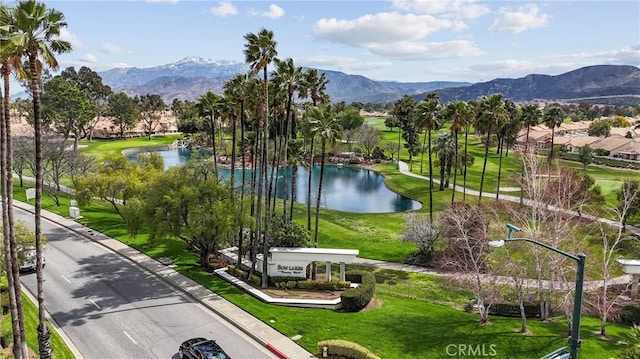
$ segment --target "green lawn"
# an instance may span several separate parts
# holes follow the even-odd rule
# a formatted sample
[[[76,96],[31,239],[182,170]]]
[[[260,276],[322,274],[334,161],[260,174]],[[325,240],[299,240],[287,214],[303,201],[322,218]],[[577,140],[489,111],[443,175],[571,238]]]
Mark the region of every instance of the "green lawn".
[[[27,344],[30,350],[37,353],[38,351],[37,331],[38,321],[38,310],[35,304],[29,300],[27,296],[23,294],[22,297],[24,317],[25,317]],[[51,333],[50,339],[53,350],[53,359],[71,359],[76,358],[66,344],[50,324],[49,326]],[[11,329],[12,324],[10,315],[5,315],[0,321],[0,336],[6,341],[7,345],[13,342],[12,330]],[[4,357],[0,354],[0,358]]]
[[[95,157],[99,160],[104,157],[104,155],[112,153],[119,153],[128,148],[162,146],[170,144],[177,139],[178,139],[184,136],[181,134],[172,134],[166,135],[152,136],[150,141],[147,137],[139,137],[129,138],[124,140],[114,139],[109,140],[101,139],[91,140],[93,141],[84,140],[79,143],[83,146],[87,146],[82,149],[84,153],[89,154]]]

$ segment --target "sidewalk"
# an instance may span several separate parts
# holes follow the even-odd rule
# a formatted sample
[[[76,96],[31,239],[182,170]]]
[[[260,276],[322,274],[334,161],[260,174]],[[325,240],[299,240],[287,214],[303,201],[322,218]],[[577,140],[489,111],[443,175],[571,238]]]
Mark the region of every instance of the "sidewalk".
[[[109,249],[136,263],[150,272],[158,276],[169,284],[186,293],[239,329],[272,352],[275,358],[286,359],[302,359],[315,358],[315,356],[307,351],[292,340],[258,319],[216,294],[187,277],[164,265],[152,258],[114,239],[80,224],[71,219],[43,210],[42,217],[56,223]],[[32,213],[35,209],[31,205],[14,200],[14,206]]]

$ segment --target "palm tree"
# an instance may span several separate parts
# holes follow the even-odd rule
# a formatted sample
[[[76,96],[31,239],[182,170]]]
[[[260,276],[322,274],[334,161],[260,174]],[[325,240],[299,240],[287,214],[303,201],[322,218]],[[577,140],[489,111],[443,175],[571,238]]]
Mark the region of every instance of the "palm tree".
[[[549,161],[551,161],[554,155],[554,147],[555,133],[555,129],[560,127],[564,120],[565,115],[563,110],[557,106],[552,106],[545,109],[543,117],[543,121],[545,125],[551,129],[551,146],[549,154]]]
[[[467,128],[468,123],[470,120],[470,113],[469,108],[465,102],[461,101],[447,103],[444,114],[447,121],[451,122],[450,130],[454,138],[455,146],[455,153],[453,187],[451,199],[451,203],[454,203],[456,188],[457,173],[460,162],[458,151],[459,153],[458,137],[460,129]],[[462,161],[466,161],[466,152]]]
[[[523,152],[523,156],[527,155],[529,151],[529,136],[531,127],[539,125],[542,118],[542,112],[537,105],[533,104],[529,104],[522,108],[522,123],[526,128],[525,144]],[[523,157],[521,167],[521,183],[525,182],[524,181],[524,159]],[[524,204],[523,203],[524,197],[524,192],[521,188],[520,195],[520,205]]]
[[[200,112],[201,116],[205,117],[208,116],[210,120],[209,126],[210,132],[210,137],[212,142],[212,146],[214,167],[217,172],[217,155],[215,139],[215,128],[216,114],[221,101],[220,96],[210,91],[208,91],[199,97],[197,105]]]
[[[413,155],[415,152],[415,148],[417,144],[417,138],[415,122],[416,115],[415,111],[416,107],[416,102],[414,98],[408,95],[406,95],[395,102],[391,114],[399,121],[398,152],[400,152],[400,143],[401,133],[403,138],[405,138],[405,145],[409,153],[409,157],[410,171],[412,171],[412,165]]]
[[[3,228],[5,271],[7,275],[9,300],[9,305],[11,316],[13,340],[14,344],[13,352],[15,358],[28,358],[26,338],[19,272],[16,240],[14,230],[13,205],[13,186],[12,171],[13,161],[10,110],[10,84],[9,77],[13,70],[20,75],[25,75],[21,70],[21,57],[10,42],[3,42],[0,50],[1,72],[4,84],[4,98],[0,93],[0,104],[2,108],[0,112],[0,145],[1,149],[0,164],[1,190],[3,219],[2,224]],[[11,36],[15,24],[14,9],[0,5],[0,25],[0,36],[4,39]]]
[[[440,169],[440,183],[439,190],[442,191],[449,186],[449,179],[452,165],[455,160],[455,155],[457,151],[455,147],[456,143],[452,133],[443,133],[436,137],[433,143],[433,153],[437,156]]]
[[[322,191],[323,177],[325,164],[326,148],[327,142],[333,143],[339,138],[341,131],[341,127],[338,121],[335,117],[335,113],[332,105],[328,104],[321,107],[312,107],[309,116],[310,117],[312,126],[311,131],[320,137],[321,145],[320,177],[316,203],[314,238],[315,247],[318,248],[318,235],[319,213]]]
[[[289,131],[293,132],[293,122],[291,119],[291,110],[293,103],[293,96],[300,86],[303,79],[304,73],[301,67],[296,67],[294,64],[293,59],[289,58],[284,60],[275,59],[276,68],[278,69],[271,74],[276,82],[281,84],[287,95],[286,112],[284,126],[284,152],[283,159],[285,166],[289,165],[288,160],[288,145]],[[286,219],[287,199],[285,194],[283,193],[283,214]],[[283,191],[287,188],[286,177],[286,166],[285,169],[285,174],[283,177]]]
[[[312,100],[313,106],[317,106],[319,103],[324,104],[328,103],[328,97],[326,93],[326,86],[329,82],[326,78],[326,74],[322,72],[319,76],[317,69],[310,68],[306,71],[304,75],[304,86],[302,86],[306,88],[306,91]]]
[[[260,174],[258,181],[258,199],[256,211],[256,236],[260,238],[262,208],[261,203],[267,172],[268,153],[267,152],[268,128],[269,107],[268,86],[268,65],[277,56],[276,43],[273,32],[262,28],[257,34],[249,33],[244,36],[246,41],[244,52],[246,62],[250,64],[250,71],[251,75],[256,76],[262,69],[263,75],[263,85],[264,95],[262,107],[262,116],[261,120],[262,134],[262,146],[260,160],[261,167]],[[268,266],[267,260],[268,256],[268,217],[266,214],[268,211],[268,201],[266,201],[265,208],[263,250],[262,287],[268,287],[268,281],[267,272]]]
[[[419,103],[417,108],[419,120],[427,131],[427,144],[428,152],[429,174],[429,217],[430,223],[433,223],[433,200],[432,196],[433,186],[433,169],[432,160],[431,137],[432,130],[437,130],[441,125],[440,119],[438,115],[440,110],[440,104],[439,99],[435,93],[430,93],[426,96],[425,100]]]
[[[484,159],[480,187],[478,204],[480,204],[482,197],[487,161],[489,154],[489,148],[491,140],[491,134],[498,128],[500,128],[502,123],[506,120],[507,112],[504,105],[502,94],[495,94],[488,97],[485,96],[480,99],[477,109],[476,116],[476,127],[479,132],[486,134]]]
[[[296,200],[297,186],[297,174],[298,166],[302,165],[310,171],[312,169],[309,165],[305,160],[304,144],[302,140],[298,139],[294,139],[289,142],[289,146],[288,153],[289,151],[288,165],[292,167],[291,174],[291,199],[289,215],[289,221],[291,221],[293,216],[293,212],[294,204]]]
[[[521,126],[521,108],[510,100],[506,100],[505,105],[506,115],[503,123],[500,124],[500,127],[497,131],[498,141],[498,148],[499,160],[496,193],[496,201],[499,200],[501,178],[502,162],[503,154],[506,146],[507,153],[510,146],[514,145],[517,134],[520,130]]]
[[[39,312],[38,338],[40,358],[51,358],[51,346],[49,338],[50,334],[46,324],[44,300],[41,213],[41,206],[43,183],[42,148],[42,125],[40,99],[40,79],[43,66],[48,66],[55,70],[59,66],[54,54],[71,52],[71,43],[59,39],[60,31],[67,26],[62,13],[54,9],[47,9],[45,4],[30,0],[19,2],[16,7],[15,16],[15,33],[10,39],[11,43],[16,47],[17,53],[22,53],[28,59],[33,105],[35,148],[36,185],[35,206],[35,226],[37,293]]]

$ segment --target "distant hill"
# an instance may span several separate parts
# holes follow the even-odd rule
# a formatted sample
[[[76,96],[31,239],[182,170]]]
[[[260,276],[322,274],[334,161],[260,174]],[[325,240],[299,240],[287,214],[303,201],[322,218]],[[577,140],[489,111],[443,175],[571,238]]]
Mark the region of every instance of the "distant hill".
[[[616,65],[600,65],[586,67],[555,76],[534,74],[518,79],[497,79],[487,82],[472,84],[464,82],[454,82],[442,81],[409,83],[388,81],[376,81],[360,75],[352,75],[341,72],[318,69],[319,72],[324,72],[328,81],[327,92],[333,102],[361,102],[386,103],[395,101],[404,95],[414,96],[418,100],[423,100],[427,92],[436,91],[442,102],[474,100],[481,96],[500,92],[508,99],[519,102],[536,100],[551,101],[556,100],[587,99],[592,102],[616,104],[627,104],[640,100],[640,69],[634,66]],[[153,93],[160,94],[167,103],[177,98],[183,100],[195,100],[202,94],[208,91],[221,93],[225,82],[234,76],[249,71],[246,64],[232,61],[214,60],[191,56],[170,64],[147,68],[116,68],[99,73],[105,83],[117,91],[123,91],[132,96]]]
[[[435,90],[442,102],[474,100],[481,96],[497,93],[502,93],[505,98],[518,102],[539,100],[552,101],[583,99],[600,103],[609,101],[613,98],[625,99],[624,98],[640,97],[640,69],[634,66],[620,65],[599,65],[585,67],[555,76],[535,74],[516,79],[496,79],[488,82],[478,83],[468,86]],[[424,98],[424,94],[413,96],[420,100]]]

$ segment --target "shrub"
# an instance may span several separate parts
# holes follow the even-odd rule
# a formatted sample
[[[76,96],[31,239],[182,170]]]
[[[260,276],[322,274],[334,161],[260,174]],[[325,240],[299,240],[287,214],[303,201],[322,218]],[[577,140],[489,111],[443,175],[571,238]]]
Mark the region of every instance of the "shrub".
[[[269,279],[269,286],[277,286],[277,283],[293,281],[298,281],[305,280],[305,278],[290,276],[270,276]]]
[[[350,282],[342,281],[320,281],[308,280],[306,281],[302,281],[298,282],[298,288],[302,289],[317,290],[330,290],[332,291],[346,289],[350,287]]]
[[[375,290],[375,277],[372,273],[361,271],[351,271],[346,273],[346,281],[361,283],[355,288],[348,289],[342,293],[341,298],[342,307],[345,311],[352,312],[358,311],[364,308],[372,300]]]
[[[286,288],[289,289],[293,289],[297,287],[298,282],[296,281],[287,281],[286,284]]]
[[[507,303],[492,303],[489,309],[489,314],[492,315],[506,317],[520,317],[520,308],[519,304]],[[525,316],[528,318],[535,318],[539,316],[539,306],[534,303],[524,303]]]
[[[324,341],[318,342],[318,357],[322,357],[323,349],[326,346],[328,355],[354,359],[378,359],[380,358],[361,345],[343,340],[326,340]]]
[[[620,321],[626,324],[632,325],[636,324],[640,324],[640,306],[634,305],[625,305],[622,309],[620,313]]]

